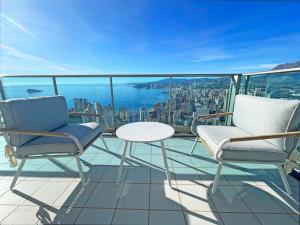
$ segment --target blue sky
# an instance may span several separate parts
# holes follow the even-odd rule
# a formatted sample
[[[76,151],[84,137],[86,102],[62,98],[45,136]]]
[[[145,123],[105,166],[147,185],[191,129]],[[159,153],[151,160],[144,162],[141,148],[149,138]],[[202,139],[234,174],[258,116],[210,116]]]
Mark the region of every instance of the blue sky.
[[[8,74],[50,74],[139,73],[223,73],[256,71],[267,70],[280,63],[295,61],[300,59],[300,1],[237,1],[203,1],[199,0],[195,1],[127,0],[81,0],[22,0],[1,0],[1,59],[1,73]]]

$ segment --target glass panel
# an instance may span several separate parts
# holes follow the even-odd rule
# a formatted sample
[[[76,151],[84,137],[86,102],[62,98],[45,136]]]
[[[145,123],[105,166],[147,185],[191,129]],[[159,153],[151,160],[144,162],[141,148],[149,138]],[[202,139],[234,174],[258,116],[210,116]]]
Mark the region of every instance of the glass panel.
[[[128,78],[113,78],[114,97],[115,101],[116,113],[115,117],[116,119],[116,125],[119,126],[127,123],[139,121],[155,121],[164,123],[168,123],[168,105],[169,78],[159,77],[151,77],[147,78],[137,77],[138,78],[132,77]]]
[[[67,102],[68,110],[71,111],[86,113],[91,114],[98,114],[102,116],[82,116],[78,115],[76,116],[72,115],[70,118],[71,123],[75,123],[88,122],[96,121],[102,123],[107,129],[112,128],[113,124],[113,118],[110,88],[109,78],[80,78],[69,77],[67,78],[57,78],[56,80],[59,94],[65,96]]]
[[[171,101],[172,108],[171,113],[171,122],[175,128],[177,133],[190,133],[191,129],[190,127],[192,123],[193,118],[198,115],[203,115],[213,113],[223,112],[226,111],[226,105],[228,96],[228,92],[230,85],[231,77],[217,78],[191,78],[184,77],[180,78],[173,78],[172,82]],[[224,116],[223,118],[214,118],[200,121],[201,124],[214,124],[219,123],[223,124],[225,120]]]
[[[248,95],[260,96],[265,97],[275,98],[296,99],[300,99],[300,73],[285,73],[283,74],[265,75],[255,76],[251,76],[249,82],[248,91]]]
[[[3,83],[4,89],[6,96],[7,99],[16,98],[26,98],[31,97],[46,96],[50,96],[55,95],[52,78],[27,78],[17,77],[19,78],[11,77],[6,77],[4,78],[3,79]]]

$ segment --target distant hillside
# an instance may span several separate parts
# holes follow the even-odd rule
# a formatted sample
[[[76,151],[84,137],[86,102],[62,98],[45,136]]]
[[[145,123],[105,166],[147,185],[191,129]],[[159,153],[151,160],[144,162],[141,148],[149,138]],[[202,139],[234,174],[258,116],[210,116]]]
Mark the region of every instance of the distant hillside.
[[[213,87],[220,87],[227,86],[229,83],[229,78],[224,78],[218,77],[220,78],[189,78],[191,79],[183,78],[176,78],[172,79],[172,85],[174,86],[185,85],[189,85],[193,83],[197,83],[197,85],[203,86],[210,85]],[[164,79],[156,81],[139,83],[133,83],[134,87],[139,89],[140,88],[148,88],[146,89],[154,88],[158,88],[156,89],[168,87],[170,82],[169,78],[166,79]]]
[[[300,67],[300,60],[295,62],[290,63],[280,64],[274,67],[272,70],[288,69],[298,67]]]

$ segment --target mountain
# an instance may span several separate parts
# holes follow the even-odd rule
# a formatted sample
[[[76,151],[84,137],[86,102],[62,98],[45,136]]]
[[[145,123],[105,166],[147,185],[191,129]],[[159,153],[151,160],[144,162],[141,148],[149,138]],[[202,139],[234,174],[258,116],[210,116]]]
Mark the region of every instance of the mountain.
[[[293,68],[300,67],[300,60],[295,62],[290,63],[280,64],[276,66],[273,68],[271,69],[273,70],[288,69]]]

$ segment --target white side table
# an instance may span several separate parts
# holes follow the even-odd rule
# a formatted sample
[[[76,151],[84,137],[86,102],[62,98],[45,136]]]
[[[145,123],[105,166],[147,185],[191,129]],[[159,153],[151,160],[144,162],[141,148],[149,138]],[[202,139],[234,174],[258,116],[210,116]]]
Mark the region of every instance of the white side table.
[[[170,187],[171,183],[167,158],[164,140],[170,137],[172,137],[175,131],[171,126],[162,123],[154,122],[136,122],[134,123],[126,124],[117,129],[116,134],[118,138],[125,140],[125,145],[121,160],[120,166],[119,167],[117,180],[117,184],[119,184],[121,178],[122,170],[127,150],[128,144],[130,142],[130,150],[131,152],[132,142],[140,142],[144,143],[151,142],[160,141],[165,165],[166,174]]]

